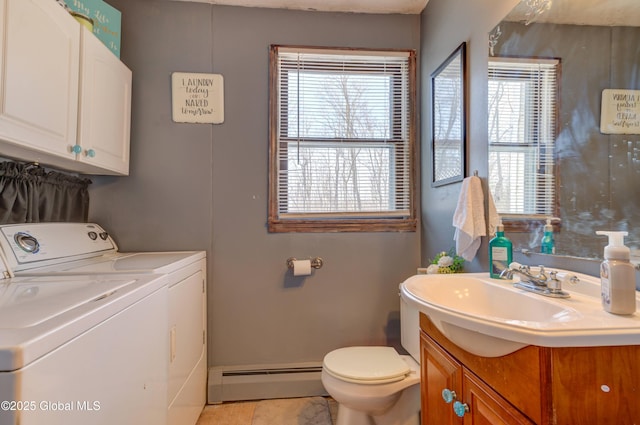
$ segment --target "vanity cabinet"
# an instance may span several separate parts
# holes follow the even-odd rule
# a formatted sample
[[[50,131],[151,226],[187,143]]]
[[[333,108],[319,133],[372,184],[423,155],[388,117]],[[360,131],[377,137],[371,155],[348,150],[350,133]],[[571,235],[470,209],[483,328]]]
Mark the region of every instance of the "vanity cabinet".
[[[421,313],[422,425],[517,424],[561,425],[568,424],[628,424],[640,422],[640,351],[640,346],[594,347],[551,347],[528,346],[508,355],[494,358],[476,356],[460,348],[445,337],[425,315]],[[453,403],[447,403],[441,394],[444,389],[453,390],[457,401],[466,405],[469,411],[459,418],[453,410]]]
[[[423,392],[422,402],[423,424],[449,424],[453,425],[474,424],[510,425],[523,424],[530,425],[534,423],[514,408],[508,402],[439,346],[424,331],[421,336],[422,360],[423,368],[422,372]],[[448,402],[443,399],[443,389],[449,390],[452,399]],[[453,403],[462,403],[457,406],[460,416],[456,413]]]
[[[131,71],[54,0],[0,0],[0,20],[3,29],[0,33],[0,152],[2,156],[88,174],[128,174],[130,117]]]

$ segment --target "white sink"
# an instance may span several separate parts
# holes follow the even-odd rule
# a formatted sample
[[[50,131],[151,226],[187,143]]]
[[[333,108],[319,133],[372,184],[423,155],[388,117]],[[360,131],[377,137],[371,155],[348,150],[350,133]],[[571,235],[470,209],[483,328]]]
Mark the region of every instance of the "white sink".
[[[474,354],[487,357],[496,357],[508,354],[528,345],[552,347],[604,346],[625,345],[640,345],[640,295],[636,291],[636,299],[639,307],[636,315],[620,316],[603,312],[600,303],[600,280],[583,274],[574,273],[581,281],[575,285],[566,285],[563,289],[572,295],[567,299],[553,299],[514,288],[514,281],[491,279],[487,273],[462,273],[453,274],[414,275],[400,285],[401,297],[427,315],[438,329],[455,344]]]

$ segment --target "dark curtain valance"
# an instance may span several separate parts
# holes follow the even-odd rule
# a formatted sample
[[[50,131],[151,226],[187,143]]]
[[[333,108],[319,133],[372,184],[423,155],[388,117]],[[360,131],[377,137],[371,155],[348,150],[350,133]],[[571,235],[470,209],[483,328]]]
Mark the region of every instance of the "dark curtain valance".
[[[0,224],[16,223],[47,222],[86,222],[88,217],[89,201],[88,185],[91,184],[91,180],[46,169],[37,165],[12,162],[0,162]]]

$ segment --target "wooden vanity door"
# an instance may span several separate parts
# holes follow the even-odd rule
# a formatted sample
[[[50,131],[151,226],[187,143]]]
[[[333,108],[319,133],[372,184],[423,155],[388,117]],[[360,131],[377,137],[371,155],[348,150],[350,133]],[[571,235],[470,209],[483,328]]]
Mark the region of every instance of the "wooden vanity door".
[[[467,403],[470,411],[465,417],[464,425],[534,425],[534,423],[516,409],[472,373],[465,369],[463,373],[464,402]]]
[[[422,413],[422,425],[463,425],[463,419],[455,415],[452,404],[447,404],[442,397],[442,391],[446,388],[456,393],[458,401],[462,399],[462,381],[463,377],[461,365],[434,342],[422,331],[421,336],[421,367],[422,403],[421,407]]]
[[[525,416],[474,374],[465,368],[454,358],[445,351],[425,333],[421,332],[422,396],[422,425],[530,425],[535,424]],[[445,388],[455,392],[456,400],[466,404],[469,410],[463,417],[459,417],[455,414],[452,403],[446,403],[443,398],[442,392]]]

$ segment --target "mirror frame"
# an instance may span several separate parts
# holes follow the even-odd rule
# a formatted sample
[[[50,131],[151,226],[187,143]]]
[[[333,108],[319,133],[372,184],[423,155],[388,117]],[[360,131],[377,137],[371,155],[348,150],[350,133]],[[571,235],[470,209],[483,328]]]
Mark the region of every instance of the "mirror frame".
[[[466,67],[466,42],[462,42],[454,51],[431,75],[432,139],[431,143],[432,165],[432,188],[458,182],[464,179],[466,166],[466,131],[467,107],[466,82],[467,78]],[[459,161],[460,166],[451,167],[448,163],[438,162],[439,153],[448,147],[438,146],[445,140],[437,140],[439,130],[445,124],[438,113],[443,107],[448,108],[453,112],[449,115],[454,116],[453,125],[458,127],[459,139],[450,140],[446,141],[447,145],[455,147],[457,146],[460,154]],[[453,96],[443,93],[442,87],[444,80],[452,80],[451,75],[455,75],[457,90]],[[451,174],[451,177],[438,178],[439,173],[435,171],[449,165],[449,169],[445,169],[445,174]],[[452,123],[450,117],[447,125]]]

